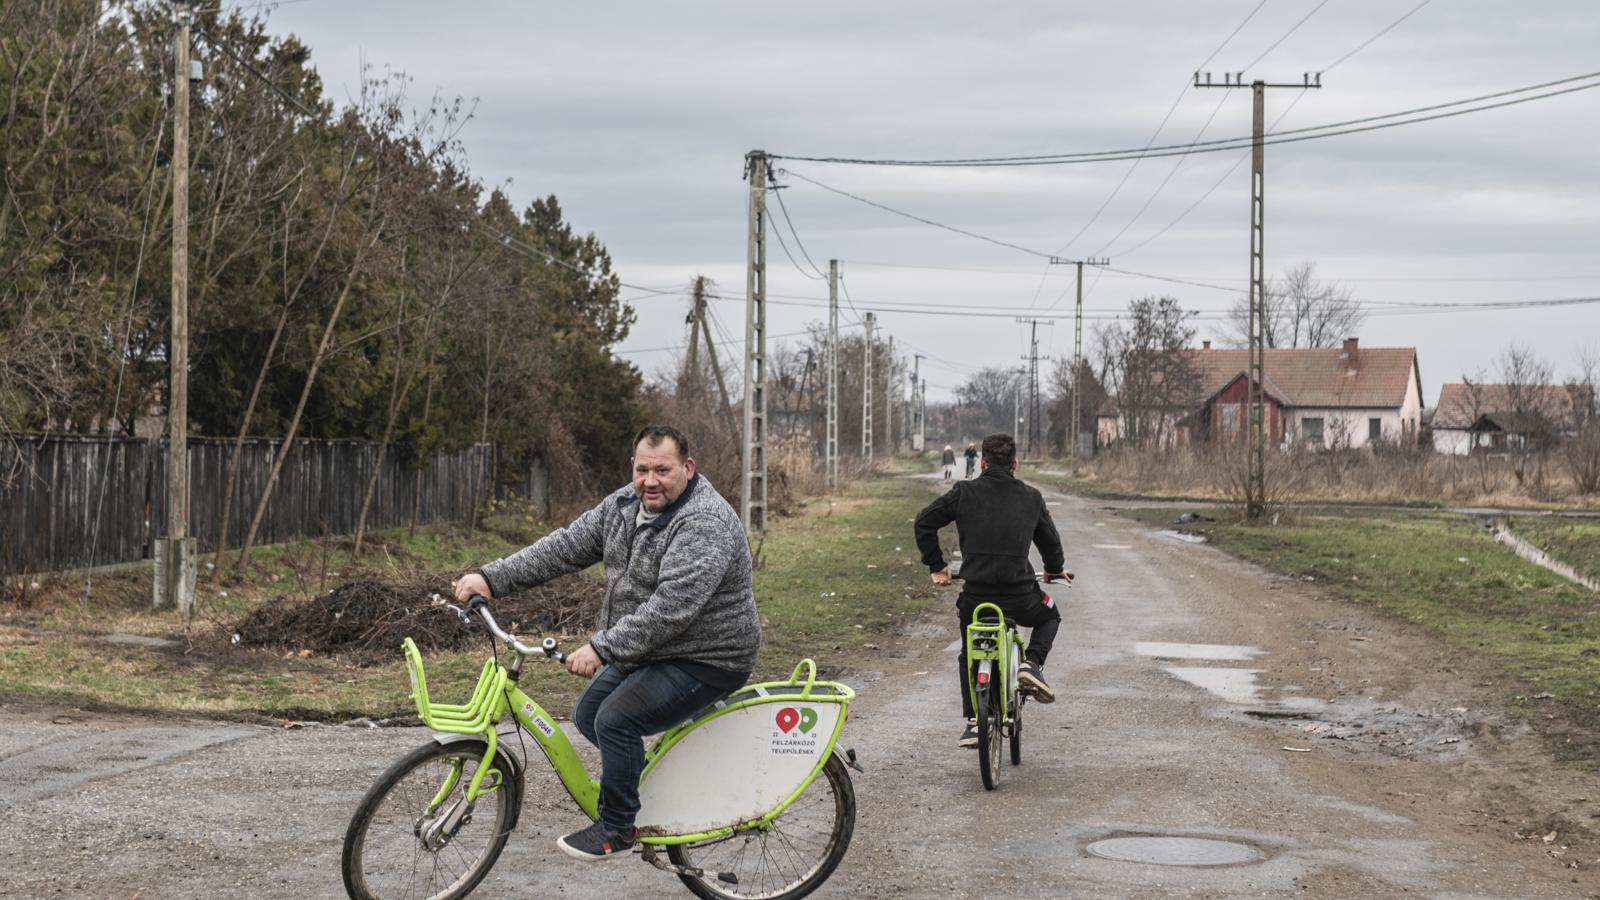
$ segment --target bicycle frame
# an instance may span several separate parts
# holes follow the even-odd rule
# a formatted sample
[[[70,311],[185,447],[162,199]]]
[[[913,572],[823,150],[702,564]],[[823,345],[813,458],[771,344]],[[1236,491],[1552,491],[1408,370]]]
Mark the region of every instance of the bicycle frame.
[[[968,691],[973,710],[977,708],[977,692],[980,682],[985,683],[998,672],[1002,687],[1000,698],[1002,719],[1009,722],[1012,717],[1011,705],[1016,694],[1016,673],[1023,650],[1022,641],[1014,626],[1008,626],[1003,611],[994,603],[987,602],[977,605],[965,630],[965,647],[968,667],[976,666],[978,671],[968,678]],[[992,611],[995,621],[982,621],[984,610]]]
[[[508,712],[535,739],[573,801],[592,819],[598,819],[599,782],[590,776],[565,732],[541,705],[517,687],[514,673],[520,666],[520,657],[511,670],[487,659],[470,701],[463,705],[433,704],[429,697],[420,653],[409,637],[403,643],[414,700],[423,723],[437,732],[483,737],[488,747],[465,793],[469,803],[507,783],[507,779],[491,767],[498,745],[497,726]],[[683,834],[639,834],[641,843],[661,845],[695,843],[727,837],[739,832],[764,829],[781,814],[813,783],[837,745],[854,692],[844,684],[817,681],[815,664],[808,658],[797,665],[788,681],[747,685],[691,720],[665,732],[646,752],[646,767],[640,782],[642,786],[672,748],[695,730],[722,717],[758,706],[788,702],[837,704],[840,708],[818,759],[796,789],[766,813],[722,828]],[[459,771],[442,786],[431,808],[438,806],[456,785]],[[484,780],[493,772],[496,776],[485,787]]]

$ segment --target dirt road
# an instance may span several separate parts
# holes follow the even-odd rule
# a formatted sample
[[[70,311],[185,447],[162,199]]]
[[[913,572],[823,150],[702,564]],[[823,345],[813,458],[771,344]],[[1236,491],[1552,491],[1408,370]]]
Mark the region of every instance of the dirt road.
[[[848,678],[860,691],[843,743],[855,746],[867,771],[854,776],[861,811],[849,856],[818,897],[1353,898],[1412,896],[1444,899],[1600,897],[1600,852],[1583,831],[1600,812],[1600,779],[1555,765],[1540,743],[1493,707],[1503,692],[1474,660],[1457,658],[1405,626],[1317,596],[1311,586],[1274,578],[1211,549],[1144,529],[1086,501],[1051,495],[1079,581],[1061,595],[1067,619],[1047,670],[1063,701],[1026,707],[1025,760],[991,793],[980,787],[975,752],[958,750],[952,613],[911,629]],[[63,710],[10,713],[0,731],[0,840],[11,862],[0,881],[0,897],[334,897],[342,894],[337,867],[342,830],[359,795],[392,758],[426,738],[419,730],[334,727],[273,729],[97,716]],[[634,861],[580,864],[555,852],[553,838],[583,823],[550,777],[533,778],[521,823],[482,897],[687,897],[673,878]]]

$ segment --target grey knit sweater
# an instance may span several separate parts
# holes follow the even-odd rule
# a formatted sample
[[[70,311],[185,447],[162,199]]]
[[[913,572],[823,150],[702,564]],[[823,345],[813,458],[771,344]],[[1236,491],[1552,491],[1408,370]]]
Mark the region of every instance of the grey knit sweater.
[[[607,590],[590,644],[605,662],[627,671],[650,663],[671,660],[698,662],[731,672],[748,673],[754,669],[761,632],[752,589],[752,562],[746,536],[738,515],[703,476],[695,475],[679,498],[651,522],[636,524],[639,500],[630,483],[566,526],[513,555],[485,565],[481,570],[495,596],[511,593],[604,562]]]

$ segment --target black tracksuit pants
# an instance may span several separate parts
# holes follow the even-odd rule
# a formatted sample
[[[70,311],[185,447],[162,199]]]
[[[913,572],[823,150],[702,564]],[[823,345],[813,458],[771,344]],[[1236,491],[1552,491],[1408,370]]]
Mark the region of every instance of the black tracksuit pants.
[[[973,611],[984,602],[992,602],[1001,609],[1008,622],[1033,629],[1025,654],[1026,661],[1041,668],[1045,663],[1060,625],[1061,613],[1051,597],[1039,590],[1023,597],[995,600],[981,595],[975,596],[964,590],[957,599],[961,645],[958,661],[958,667],[964,718],[972,719],[975,715],[969,688],[971,670],[966,657],[965,628],[972,620]]]

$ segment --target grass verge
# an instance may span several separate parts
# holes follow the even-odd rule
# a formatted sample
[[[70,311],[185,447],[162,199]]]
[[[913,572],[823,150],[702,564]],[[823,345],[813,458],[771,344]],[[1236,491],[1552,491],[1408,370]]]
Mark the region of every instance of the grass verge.
[[[1516,705],[1561,714],[1592,737],[1569,746],[1572,751],[1593,752],[1595,726],[1600,726],[1600,596],[1524,560],[1493,540],[1472,517],[1447,512],[1308,508],[1299,511],[1292,522],[1270,528],[1226,521],[1169,526],[1182,509],[1123,510],[1122,514],[1144,522],[1203,534],[1216,546],[1278,572],[1324,585],[1348,601],[1372,606],[1429,629],[1459,650],[1491,658],[1522,684],[1509,699]]]
[[[341,719],[414,715],[398,647],[391,663],[361,668],[335,656],[232,646],[234,625],[259,604],[303,601],[354,577],[390,577],[416,570],[453,572],[511,553],[549,529],[547,524],[520,513],[489,519],[485,531],[446,528],[379,533],[359,560],[342,538],[262,548],[247,571],[227,580],[201,575],[197,613],[189,622],[170,610],[151,609],[148,566],[96,574],[87,598],[83,574],[42,577],[0,605],[0,697],[12,702],[243,718]],[[931,594],[910,539],[910,520],[928,497],[920,485],[899,478],[853,483],[840,497],[811,500],[795,517],[774,519],[760,545],[756,589],[765,638],[757,675],[785,677],[800,658],[811,655],[825,671],[844,672],[891,634],[897,622],[919,615]],[[470,690],[491,644],[487,639],[480,648],[425,653],[430,691],[439,702],[460,702]],[[564,712],[583,684],[555,665],[533,660],[521,683],[526,691]],[[128,635],[168,642],[160,646],[112,642],[107,635]],[[575,647],[587,634],[564,635],[564,646]]]

